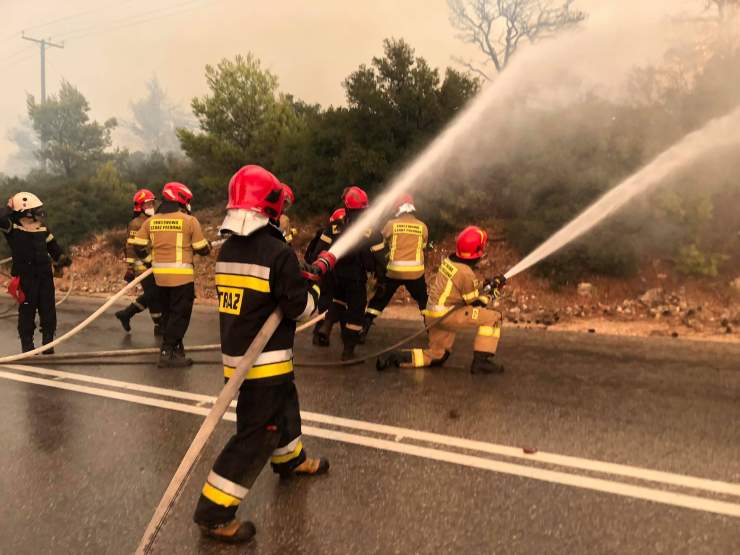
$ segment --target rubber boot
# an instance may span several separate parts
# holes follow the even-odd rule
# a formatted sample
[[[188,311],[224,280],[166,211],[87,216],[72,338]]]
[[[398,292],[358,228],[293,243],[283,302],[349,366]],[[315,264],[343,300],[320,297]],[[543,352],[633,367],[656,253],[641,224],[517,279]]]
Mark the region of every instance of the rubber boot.
[[[34,337],[29,337],[31,338],[21,338],[21,340],[22,352],[26,352],[31,351],[35,349],[33,338]]]
[[[256,535],[256,529],[253,523],[249,521],[238,521],[236,519],[223,525],[210,527],[209,526],[199,525],[202,535],[225,543],[245,543],[251,540]]]
[[[366,315],[363,324],[363,328],[360,334],[359,344],[365,344],[366,338],[372,325],[374,321],[374,316]]]
[[[184,365],[189,366],[193,365],[193,361],[191,358],[187,357],[185,353],[184,345],[181,340],[175,347],[173,353],[173,360],[177,359],[178,360],[182,360]]]
[[[470,369],[471,374],[495,374],[503,373],[504,369],[503,365],[493,361],[494,354],[490,353],[475,351],[474,356]]]
[[[54,335],[44,334],[42,336],[42,345],[45,345],[51,343],[54,339]],[[44,355],[53,355],[55,352],[53,347],[52,347],[45,350],[40,354]]]
[[[398,369],[402,363],[412,363],[412,355],[410,351],[390,351],[392,352],[379,356],[376,360],[376,370],[383,371],[392,366]]]
[[[192,360],[184,356],[184,352],[179,351],[175,348],[167,346],[163,346],[161,350],[157,366],[160,368],[181,368],[191,366],[193,362]]]
[[[317,324],[314,329],[313,342],[314,345],[322,347],[330,347],[330,336],[333,325],[333,323],[325,319],[325,320]]]
[[[330,466],[328,459],[321,457],[319,458],[307,458],[299,465],[290,471],[280,473],[281,478],[288,478],[294,475],[299,476],[315,476],[327,473]]]
[[[132,303],[127,307],[115,313],[115,317],[119,320],[123,328],[127,333],[131,331],[130,319],[136,314],[142,311],[139,307]]]

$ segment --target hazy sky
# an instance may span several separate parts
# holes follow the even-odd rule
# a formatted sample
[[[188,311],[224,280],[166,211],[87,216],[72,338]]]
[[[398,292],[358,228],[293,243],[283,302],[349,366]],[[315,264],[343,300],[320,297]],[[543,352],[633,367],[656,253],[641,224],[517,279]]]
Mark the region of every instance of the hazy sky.
[[[25,93],[39,94],[39,46],[19,38],[23,29],[28,36],[64,41],[65,48],[47,50],[47,92],[56,92],[63,77],[78,87],[89,100],[94,117],[101,121],[109,117],[130,118],[129,101],[144,96],[144,82],[156,74],[172,99],[186,106],[193,96],[205,93],[204,65],[251,50],[280,78],[281,88],[305,100],[324,104],[344,102],[341,81],[358,65],[381,53],[381,41],[387,37],[403,37],[435,66],[453,65],[451,56],[478,56],[475,50],[457,40],[448,19],[446,0],[274,0],[270,2],[249,0],[0,0],[0,171],[13,147],[7,139],[8,130],[25,114]]]

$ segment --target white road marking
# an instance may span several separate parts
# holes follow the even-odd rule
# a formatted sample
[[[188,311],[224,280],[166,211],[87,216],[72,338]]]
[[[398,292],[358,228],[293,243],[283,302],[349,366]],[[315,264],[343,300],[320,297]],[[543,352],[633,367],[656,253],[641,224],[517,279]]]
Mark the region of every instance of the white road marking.
[[[740,484],[702,478],[601,461],[543,452],[527,454],[520,448],[433,433],[305,411],[301,411],[302,420],[392,436],[397,444],[408,438],[436,444],[559,466],[609,474],[729,495],[740,496]],[[214,402],[215,397],[206,395],[87,375],[25,365],[3,365],[8,369],[51,376],[56,387],[60,379],[68,379],[197,402],[195,407],[175,403],[171,406],[164,406],[168,401],[154,399],[71,384],[63,389],[88,393],[87,389],[96,392],[118,393],[112,398],[176,410],[183,406],[195,409],[184,412],[205,415],[209,410],[202,405]],[[40,385],[47,385],[48,380],[41,379]],[[226,419],[233,420],[233,415],[227,414]],[[0,377],[12,378],[1,372]],[[237,403],[231,402],[233,408]]]
[[[733,503],[617,482],[499,461],[426,447],[412,445],[366,436],[311,426],[303,426],[303,434],[332,440],[455,464],[553,483],[634,498],[701,511],[736,517],[740,517],[740,504]],[[82,393],[203,416],[208,413],[208,409],[182,403],[65,382],[52,379],[40,378],[0,370],[0,378]],[[226,412],[224,420],[235,421],[235,413]]]

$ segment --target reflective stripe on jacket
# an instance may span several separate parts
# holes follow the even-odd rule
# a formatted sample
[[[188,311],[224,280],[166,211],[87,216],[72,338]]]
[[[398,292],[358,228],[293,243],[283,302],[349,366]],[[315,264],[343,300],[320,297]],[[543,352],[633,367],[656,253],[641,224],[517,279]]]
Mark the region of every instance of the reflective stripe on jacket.
[[[412,214],[407,213],[389,221],[384,227],[382,232],[387,252],[387,264],[386,275],[391,278],[402,280],[416,280],[424,274],[424,250],[428,241],[428,230],[426,225]]]
[[[473,269],[467,264],[447,257],[442,262],[430,285],[429,298],[425,314],[434,317],[442,317],[449,309],[458,306],[470,304],[482,297],[478,290],[480,283]]]

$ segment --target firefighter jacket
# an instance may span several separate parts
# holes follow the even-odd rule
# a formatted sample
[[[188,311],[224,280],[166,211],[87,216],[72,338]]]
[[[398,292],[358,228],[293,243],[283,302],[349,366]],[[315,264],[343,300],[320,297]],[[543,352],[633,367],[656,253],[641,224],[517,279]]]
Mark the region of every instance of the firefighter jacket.
[[[469,305],[477,302],[486,306],[491,299],[486,295],[482,295],[479,290],[481,283],[470,264],[465,261],[459,259],[453,255],[444,259],[441,264],[437,274],[434,278],[430,287],[429,298],[425,315],[433,317],[441,317],[448,311],[456,306]]]
[[[296,234],[296,229],[291,227],[291,223],[289,218],[286,214],[281,214],[278,221],[278,226],[287,244],[291,244],[294,238],[295,232]]]
[[[142,212],[135,215],[130,221],[127,228],[126,257],[125,261],[128,265],[137,275],[141,273],[146,269],[146,265],[151,263],[151,255],[149,252],[143,260],[137,256],[135,245],[135,239],[140,228],[149,217]]]
[[[54,236],[44,223],[26,218],[20,218],[8,207],[1,207],[0,212],[0,229],[6,237],[12,256],[12,264],[11,275],[16,276],[51,272],[51,261],[58,262],[64,253]]]
[[[424,275],[424,253],[428,240],[428,230],[426,225],[412,214],[406,213],[389,221],[384,227],[382,231],[387,259],[386,276],[393,279],[402,280],[414,280]]]
[[[145,260],[150,250],[156,285],[163,287],[174,287],[194,282],[194,270],[193,263],[194,253],[204,256],[210,251],[210,246],[203,234],[199,221],[194,217],[180,210],[178,203],[164,201],[157,213],[146,220],[131,241],[139,258]]]
[[[282,320],[246,377],[244,385],[273,385],[293,380],[293,349],[296,320],[308,319],[316,310],[318,295],[318,286],[310,287],[302,276],[297,256],[285,242],[279,230],[270,224],[245,236],[231,235],[221,247],[215,269],[215,275],[219,304],[221,344],[225,378],[231,377],[236,366],[272,312],[279,307],[283,313]]]
[[[367,282],[367,273],[384,274],[385,262],[383,254],[384,244],[381,235],[369,229],[359,243],[338,260],[332,272],[335,277],[341,280]],[[338,221],[330,224],[322,233],[311,257],[314,260],[320,252],[329,250],[341,235],[344,230],[350,226],[349,222],[343,221]]]

